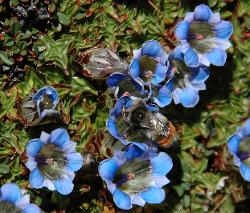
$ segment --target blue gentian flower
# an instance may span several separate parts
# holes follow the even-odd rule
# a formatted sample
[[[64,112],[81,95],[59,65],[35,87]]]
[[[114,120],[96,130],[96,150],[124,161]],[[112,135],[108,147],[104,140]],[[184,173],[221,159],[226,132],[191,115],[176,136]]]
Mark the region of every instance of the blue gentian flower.
[[[48,134],[42,131],[40,138],[36,139],[32,139],[26,146],[26,151],[28,158],[26,165],[27,168],[31,171],[30,176],[30,181],[31,187],[35,188],[39,188],[46,187],[50,190],[54,191],[55,190],[64,195],[66,195],[72,192],[74,186],[72,182],[75,176],[74,172],[79,170],[83,164],[83,159],[80,153],[75,152],[76,147],[76,143],[71,141],[68,134],[66,129],[59,128]]]
[[[230,153],[234,156],[234,160],[235,164],[239,167],[241,175],[245,180],[250,182],[250,145],[250,119],[248,119],[243,126],[244,127],[239,128],[228,140],[228,146]]]
[[[25,124],[28,125],[37,125],[43,123],[41,122],[45,122],[45,118],[55,118],[59,116],[59,111],[58,113],[55,109],[57,104],[59,100],[57,91],[52,87],[50,86],[45,86],[37,91],[36,94],[30,96],[25,98],[20,108],[22,116],[23,116]]]
[[[38,206],[30,203],[30,196],[27,194],[22,190],[15,184],[11,183],[7,183],[2,186],[0,190],[0,212],[7,213],[40,213],[40,210]]]
[[[114,108],[110,110],[110,115],[107,121],[106,125],[109,132],[113,137],[121,141],[124,145],[133,144],[139,147],[143,150],[145,150],[159,146],[163,147],[167,147],[168,145],[172,145],[177,138],[177,133],[175,128],[169,120],[159,112],[159,108],[153,104],[148,104],[142,99],[130,96],[124,96],[121,98],[119,98]]]
[[[132,78],[126,73],[114,72],[108,77],[106,82],[109,88],[113,88],[115,89],[114,94],[116,99],[117,99],[125,95],[130,95],[138,97],[143,97],[143,95],[146,99],[148,93],[147,90],[144,89],[144,84],[141,82],[136,81]]]
[[[33,96],[32,100],[36,102],[38,115],[42,119],[46,114],[55,109],[56,106],[59,100],[57,91],[52,87],[51,86],[47,86],[38,90],[34,96]]]
[[[125,152],[117,151],[112,158],[102,161],[99,165],[99,174],[104,181],[106,182],[108,190],[112,193],[115,204],[121,209],[127,210],[132,208],[134,204],[141,206],[145,206],[145,203],[156,204],[161,203],[165,198],[165,191],[161,188],[165,185],[169,183],[169,181],[166,177],[166,174],[171,170],[173,165],[172,160],[166,153],[162,152],[158,153],[154,150],[149,150],[145,152],[136,146],[129,146]]]
[[[154,40],[150,40],[144,43],[143,43],[141,48],[137,50],[134,50],[133,54],[133,58],[129,68],[129,73],[132,78],[139,83],[141,83],[145,85],[152,85],[157,86],[166,79],[167,75],[168,75],[167,70],[168,62],[167,60],[168,56],[167,54],[162,47],[157,41]]]
[[[167,82],[163,87],[166,91],[165,97],[169,96],[169,100],[173,98],[175,104],[181,103],[183,106],[188,108],[193,107],[199,102],[199,90],[205,90],[206,88],[205,82],[209,76],[210,73],[208,67],[201,65],[198,67],[189,67],[185,64],[184,59],[184,55],[181,51],[181,47],[177,47],[169,56],[169,69],[172,73],[172,79]]]
[[[202,4],[197,6],[193,12],[188,12],[185,17],[185,19],[178,24],[175,33],[176,37],[181,43],[181,49],[184,54],[184,60],[188,67],[197,67],[201,64],[208,66],[212,64],[216,66],[222,66],[225,64],[227,57],[226,51],[231,45],[229,39],[233,31],[233,27],[230,22],[221,20],[219,13],[213,13],[207,5]]]

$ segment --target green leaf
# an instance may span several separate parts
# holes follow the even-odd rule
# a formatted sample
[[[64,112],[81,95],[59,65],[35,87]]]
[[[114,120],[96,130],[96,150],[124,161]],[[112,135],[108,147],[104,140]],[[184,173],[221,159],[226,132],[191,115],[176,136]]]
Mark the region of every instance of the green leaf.
[[[5,64],[9,65],[13,65],[14,64],[14,60],[9,58],[6,52],[2,51],[0,51],[0,58]]]
[[[71,81],[72,89],[71,95],[75,96],[76,95],[80,93],[89,93],[96,96],[98,95],[98,91],[96,91],[92,85],[86,80],[84,78],[80,78],[75,76],[76,77],[72,77],[72,83]]]
[[[0,164],[0,174],[5,174],[9,173],[10,169],[8,165],[6,164]]]

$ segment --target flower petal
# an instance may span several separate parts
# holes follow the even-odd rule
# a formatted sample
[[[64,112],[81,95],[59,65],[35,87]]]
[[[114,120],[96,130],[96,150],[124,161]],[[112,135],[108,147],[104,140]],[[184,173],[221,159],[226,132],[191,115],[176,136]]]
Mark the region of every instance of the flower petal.
[[[58,146],[62,146],[65,143],[71,140],[70,139],[70,138],[66,129],[62,128],[60,128],[53,130],[51,133],[51,138],[50,142]]]
[[[160,43],[154,40],[150,40],[146,42],[142,45],[142,55],[148,55],[146,56],[156,57],[160,56],[162,52],[162,48],[160,44],[158,44]]]
[[[83,159],[80,153],[71,153],[66,155],[68,161],[67,166],[69,168],[73,171],[78,171],[83,165]]]
[[[198,91],[197,91],[193,88],[189,86],[183,89],[178,88],[174,90],[173,95],[173,97],[175,104],[181,103],[184,107],[189,108],[194,107],[199,101],[199,96]]]
[[[210,74],[208,67],[200,66],[198,69],[194,70],[192,70],[192,74],[191,81],[193,83],[198,83],[203,82],[207,80]]]
[[[5,184],[1,187],[0,200],[8,201],[9,202],[15,204],[21,197],[22,196],[21,191],[17,185],[12,183],[9,183]]]
[[[140,195],[136,195],[132,197],[132,203],[138,205],[142,207],[144,206],[146,202],[145,201]]]
[[[207,53],[207,56],[209,60],[211,63],[212,64],[216,66],[224,66],[225,62],[226,64],[227,55],[225,51],[218,49],[213,49],[212,51]]]
[[[184,20],[189,22],[190,24],[194,19],[194,12],[187,12],[185,15],[185,16]]]
[[[165,196],[165,191],[163,189],[154,187],[150,187],[149,189],[141,193],[142,198],[148,203],[153,204],[157,204],[162,202],[163,200],[164,202]]]
[[[113,159],[107,159],[105,160],[104,160],[100,163],[98,167],[99,175],[100,175],[102,179],[107,180],[113,180],[115,173],[118,169],[118,163]]]
[[[212,15],[213,14],[211,10],[207,5],[203,4],[196,6],[195,10],[194,11],[194,20],[199,21],[208,21]]]
[[[241,137],[237,134],[232,135],[230,138],[229,138],[227,143],[229,151],[231,152],[229,153],[236,155],[238,152],[239,145],[241,141]]]
[[[30,204],[23,209],[23,213],[40,213],[40,210],[38,206],[34,204]]]
[[[240,172],[243,177],[246,181],[250,181],[250,167],[245,165],[246,164],[241,163],[240,168]]]
[[[182,21],[179,23],[178,24],[175,31],[175,35],[178,40],[186,40],[188,37],[188,35],[190,24],[188,21]]]
[[[35,168],[37,167],[37,163],[33,157],[29,157],[26,163],[25,164],[26,167],[31,171]]]
[[[50,134],[46,133],[47,132],[42,131],[40,136],[40,140],[45,143],[48,143],[50,139]]]
[[[128,195],[118,189],[116,189],[113,194],[113,198],[115,203],[119,208],[124,210],[128,210],[132,208],[132,204],[131,199]]]
[[[156,67],[154,77],[152,79],[152,84],[157,85],[161,82],[165,80],[167,71],[167,67],[165,65],[161,65],[159,62]]]
[[[26,194],[22,196],[15,204],[16,207],[20,209],[21,209],[25,206],[26,206],[30,204],[30,196],[27,194]]]
[[[217,13],[212,14],[208,21],[210,24],[215,24],[220,22],[221,21],[220,14],[219,12]]]
[[[106,128],[107,126],[108,131],[113,137],[118,138],[119,138],[119,134],[118,129],[117,127],[114,119],[110,117],[107,121],[106,124]]]
[[[227,40],[228,39],[229,39],[233,32],[233,24],[232,26],[231,22],[227,21],[222,21],[220,22],[214,26],[215,33],[216,37]]]
[[[67,195],[71,193],[73,191],[74,185],[71,180],[67,179],[62,179],[54,181],[55,187],[57,191],[63,195]]]
[[[36,157],[37,155],[40,151],[44,144],[40,139],[33,139],[31,140],[30,140],[26,147],[26,151],[27,155],[32,157]]]
[[[167,86],[164,86],[159,89],[158,94],[156,97],[153,97],[154,102],[160,107],[164,107],[170,104],[172,100],[172,93]]]
[[[136,79],[137,78],[140,76],[140,64],[139,59],[133,59],[133,61],[131,63],[129,67],[129,72],[132,78]]]
[[[159,154],[151,159],[152,168],[153,172],[154,175],[158,175],[164,176],[172,169],[173,165],[173,164],[172,160],[170,156],[163,152],[160,152]]]
[[[187,66],[192,67],[197,67],[199,64],[199,58],[197,54],[193,49],[193,48],[190,47],[185,53],[184,56],[184,60]]]
[[[40,168],[35,168],[35,169],[31,171],[29,180],[30,182],[31,187],[34,188],[42,188],[43,186],[44,178],[39,169]]]
[[[107,79],[107,81],[106,81],[109,87],[114,87],[118,86],[119,82],[127,78],[127,77],[126,75],[122,73],[115,72],[111,74]]]
[[[150,180],[151,186],[153,186],[159,188],[160,188],[166,185],[170,182],[168,178],[164,176],[154,175],[153,175]]]
[[[62,151],[65,153],[71,153],[75,152],[76,147],[76,143],[71,141],[70,141],[66,143],[64,143],[61,147]]]

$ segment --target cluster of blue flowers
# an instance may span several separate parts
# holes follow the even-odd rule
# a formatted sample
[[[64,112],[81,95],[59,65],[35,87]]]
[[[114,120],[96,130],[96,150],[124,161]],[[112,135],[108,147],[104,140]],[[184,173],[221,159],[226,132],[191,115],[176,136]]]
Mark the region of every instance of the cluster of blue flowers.
[[[207,89],[205,83],[209,76],[209,65],[224,66],[227,57],[226,50],[231,45],[229,41],[233,28],[231,22],[220,20],[220,13],[213,13],[208,6],[203,4],[196,7],[194,11],[187,13],[184,20],[178,23],[175,32],[179,45],[172,52],[167,53],[158,41],[152,40],[145,42],[140,49],[134,51],[132,60],[127,70],[123,72],[113,72],[107,79],[108,87],[113,90],[116,101],[115,106],[110,111],[109,117],[106,123],[107,129],[110,134],[124,145],[121,149],[115,151],[113,157],[100,162],[98,169],[100,177],[105,181],[108,190],[112,193],[114,202],[119,208],[126,210],[131,209],[135,205],[143,206],[147,203],[154,204],[161,203],[165,198],[164,186],[170,182],[166,176],[174,166],[171,157],[164,152],[159,152],[158,148],[169,148],[178,138],[178,134],[174,125],[160,112],[160,108],[169,105],[173,100],[176,105],[180,103],[186,108],[194,107],[199,101],[199,91]],[[72,192],[74,186],[72,182],[77,171],[83,166],[83,156],[76,151],[76,143],[71,141],[67,129],[57,128],[50,133],[42,132],[39,138],[30,140],[26,147],[27,162],[25,164],[30,171],[30,187],[38,189],[45,187],[52,191],[56,191],[63,195],[67,195]],[[52,86],[46,86],[37,91],[37,93],[25,99],[21,107],[21,111],[23,115],[25,124],[29,126],[44,124],[49,117],[60,114],[56,109],[59,99],[57,91]],[[250,182],[250,152],[248,145],[250,138],[250,118],[228,141],[228,146],[242,175],[246,180]],[[0,206],[4,206],[7,212],[14,212],[35,213],[41,211],[36,205],[29,202],[29,195],[19,189],[15,184],[7,183],[0,188]],[[119,64],[119,58],[110,51],[106,51],[115,57],[115,61]],[[124,62],[122,67],[126,67]]]
[[[180,103],[185,107],[194,107],[199,101],[199,90],[206,90],[205,82],[209,76],[209,68],[210,64],[217,66],[223,66],[227,58],[226,50],[231,46],[229,39],[233,31],[233,27],[230,22],[221,20],[219,13],[213,13],[208,6],[203,4],[196,7],[194,12],[188,12],[183,20],[176,26],[175,34],[180,43],[172,52],[166,53],[163,47],[156,40],[151,40],[144,43],[141,48],[133,52],[133,58],[127,73],[115,73],[111,74],[107,82],[110,87],[118,87],[118,91],[124,87],[122,81],[130,79],[132,87],[139,92],[140,96],[151,100],[160,107],[164,107],[170,104],[173,98],[175,105]],[[118,98],[124,94],[116,92]],[[136,94],[134,91],[132,94]]]

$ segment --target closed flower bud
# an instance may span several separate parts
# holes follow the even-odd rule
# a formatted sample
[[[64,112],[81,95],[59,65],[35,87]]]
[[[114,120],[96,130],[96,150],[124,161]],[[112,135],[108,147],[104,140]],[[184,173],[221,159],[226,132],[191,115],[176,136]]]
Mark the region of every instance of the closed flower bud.
[[[84,75],[95,79],[100,79],[104,78],[114,72],[123,72],[127,70],[128,68],[128,64],[124,61],[114,52],[106,48],[95,48],[97,49],[92,49],[84,53],[79,61],[79,63],[83,68]]]

